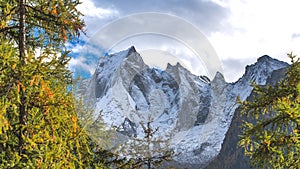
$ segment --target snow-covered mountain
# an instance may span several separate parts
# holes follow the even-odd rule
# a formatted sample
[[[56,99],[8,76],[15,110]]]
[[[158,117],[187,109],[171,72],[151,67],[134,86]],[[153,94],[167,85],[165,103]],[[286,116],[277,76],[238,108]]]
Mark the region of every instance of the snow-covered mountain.
[[[255,64],[246,67],[245,74],[236,83],[227,83],[221,73],[217,73],[212,81],[205,76],[196,76],[192,74],[180,64],[172,65],[169,64],[165,70],[149,67],[143,61],[140,55],[136,51],[133,46],[127,50],[100,58],[98,65],[94,74],[90,80],[84,84],[84,89],[80,92],[84,95],[86,103],[93,104],[95,109],[94,118],[101,116],[107,127],[114,127],[123,136],[122,140],[128,141],[134,137],[143,137],[143,131],[141,124],[153,119],[152,128],[160,127],[157,134],[159,136],[171,135],[171,148],[178,154],[175,158],[175,161],[182,166],[191,166],[191,168],[203,168],[212,160],[217,156],[220,151],[224,139],[232,120],[235,111],[238,107],[236,100],[238,96],[244,101],[252,91],[251,83],[255,82],[263,86],[274,71],[288,66],[288,64],[266,56],[259,58]]]

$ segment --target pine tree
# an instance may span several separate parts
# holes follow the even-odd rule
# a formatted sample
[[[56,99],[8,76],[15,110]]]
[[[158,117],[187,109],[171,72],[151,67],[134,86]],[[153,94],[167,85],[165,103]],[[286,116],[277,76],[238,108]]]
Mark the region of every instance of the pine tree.
[[[63,46],[67,40],[75,40],[83,29],[85,23],[79,18],[83,15],[75,9],[79,2],[78,0],[54,0],[50,1],[42,0],[34,0],[30,1],[20,0],[0,0],[0,118],[0,168],[77,168],[102,167],[100,163],[96,165],[92,164],[91,160],[94,156],[90,146],[91,141],[83,128],[80,126],[78,117],[75,110],[75,104],[71,88],[72,80],[71,72],[67,69],[67,64],[69,60],[68,53]],[[42,51],[39,55],[37,50]]]
[[[28,1],[22,0],[0,0],[0,33],[5,38],[14,41],[19,47],[20,53],[25,52],[24,49],[29,50],[35,50],[38,48],[50,48],[53,50],[61,50],[67,40],[76,40],[80,33],[84,33],[84,22],[80,19],[82,15],[75,7],[80,4],[79,0],[53,0],[49,1],[45,0],[32,0]]]
[[[139,138],[137,137],[130,141],[124,145],[122,145],[122,151],[124,155],[130,158],[129,163],[132,168],[141,168],[145,167],[149,169],[158,168],[162,168],[161,164],[165,161],[170,161],[173,159],[174,153],[170,148],[169,144],[170,140],[170,139],[161,138],[156,135],[159,129],[159,128],[152,129],[154,128],[151,125],[153,122],[149,116],[148,122],[147,121],[146,126],[143,122],[140,123],[143,129],[144,133],[144,138]]]
[[[1,44],[1,62],[1,94],[0,98],[2,130],[1,131],[0,141],[1,157],[0,168],[20,168],[24,167],[37,168],[79,168],[88,164],[89,158],[92,154],[89,147],[89,140],[85,132],[80,126],[77,115],[74,108],[74,102],[72,93],[68,91],[68,85],[70,85],[71,76],[66,68],[67,56],[61,56],[60,59],[54,58],[50,62],[42,61],[43,56],[36,59],[32,56],[28,55],[26,66],[19,67],[19,61],[13,45],[8,45],[8,41]],[[21,103],[26,113],[26,120],[24,124],[20,122],[20,111]],[[20,78],[17,73],[21,67],[24,75]],[[21,102],[21,94],[26,97],[25,102]],[[20,137],[23,141],[20,145]]]
[[[273,86],[268,85],[266,86],[262,86],[254,85],[254,91],[256,95],[253,101],[245,101],[242,105],[244,114],[248,115],[248,121],[244,123],[242,127],[243,131],[239,144],[244,148],[245,154],[250,157],[251,163],[254,167],[265,168],[300,168],[300,90],[300,62],[292,53],[287,55],[291,58],[292,63],[287,70],[284,79]]]

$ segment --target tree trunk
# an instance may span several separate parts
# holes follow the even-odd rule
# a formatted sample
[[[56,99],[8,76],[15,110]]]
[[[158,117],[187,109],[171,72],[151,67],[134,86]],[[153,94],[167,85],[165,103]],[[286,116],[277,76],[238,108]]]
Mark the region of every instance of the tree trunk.
[[[25,40],[26,42],[26,34],[25,19],[25,15],[26,11],[25,10],[25,6],[26,0],[19,0],[19,58],[20,66],[24,66],[25,65],[26,51]],[[25,128],[23,128],[26,124],[26,106],[25,108],[26,101],[25,92],[22,86],[20,86],[20,97],[19,116],[20,127],[19,132],[19,153],[22,154],[23,154],[23,149],[24,141],[22,137],[26,133]],[[19,77],[19,81],[22,85],[22,81],[20,80],[23,76],[22,68],[21,70],[20,68]]]

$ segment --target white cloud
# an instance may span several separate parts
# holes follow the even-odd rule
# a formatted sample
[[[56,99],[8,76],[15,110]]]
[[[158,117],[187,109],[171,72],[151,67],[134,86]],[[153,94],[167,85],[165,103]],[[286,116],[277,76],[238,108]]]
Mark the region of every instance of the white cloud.
[[[77,58],[72,58],[69,62],[68,66],[71,71],[74,72],[75,72],[81,69],[84,70],[88,71],[91,75],[94,73],[95,69],[96,68],[89,65],[86,63],[86,59],[83,57],[79,57]]]
[[[300,51],[299,46],[300,38],[293,38],[293,35],[299,33],[300,28],[300,24],[297,20],[300,15],[299,4],[297,0],[278,1],[266,0],[263,1],[259,0],[252,0],[244,1],[228,0],[225,6],[229,8],[231,12],[228,21],[232,28],[214,33],[212,33],[209,39],[222,60],[231,59],[246,59],[253,62],[259,57],[265,54],[267,54],[278,59],[288,61],[286,53],[293,51],[300,56]],[[234,73],[226,76],[230,81],[237,80]],[[241,74],[245,70],[240,70],[236,74]]]
[[[82,12],[85,16],[86,17],[96,17],[100,19],[115,17],[115,16],[119,15],[119,12],[117,10],[111,9],[106,9],[99,7],[98,7],[94,4],[92,0],[84,0],[81,4],[77,6],[77,9]]]
[[[82,0],[82,3],[77,6],[77,9],[84,15],[82,19],[84,19],[86,26],[86,28],[85,29],[88,36],[82,36],[81,39],[84,40],[88,40],[89,36],[91,36],[99,29],[109,22],[110,22],[114,19],[118,18],[119,16],[119,11],[113,8],[109,7],[100,7],[95,4],[96,1],[94,0]]]
[[[71,51],[74,53],[79,53],[83,50],[84,46],[80,44],[76,44],[75,46],[72,46]]]
[[[95,32],[105,25],[123,16],[139,12],[147,12],[151,11],[172,13],[175,15],[179,15],[191,22],[207,35],[209,40],[216,51],[220,59],[223,60],[225,76],[226,80],[231,81],[235,81],[244,71],[243,67],[247,64],[251,64],[255,62],[258,57],[266,54],[281,60],[289,61],[285,54],[293,50],[295,54],[300,55],[300,50],[299,46],[300,42],[300,24],[298,16],[300,16],[299,3],[297,0],[276,1],[272,0],[209,0],[182,2],[172,3],[159,1],[145,1],[141,2],[135,1],[126,1],[118,0],[114,1],[106,0],[99,2],[95,0],[84,0],[78,9],[85,14],[84,18],[86,22],[89,37],[93,37]],[[238,66],[241,69],[234,69],[237,71],[225,70],[231,67],[229,60],[242,60]],[[80,49],[79,45],[74,50]],[[144,42],[144,46],[150,42]],[[142,44],[130,44],[137,46]],[[211,2],[218,4],[214,6]],[[123,49],[130,47],[126,45]],[[133,24],[131,29],[135,29]],[[140,49],[145,50],[147,47]]]

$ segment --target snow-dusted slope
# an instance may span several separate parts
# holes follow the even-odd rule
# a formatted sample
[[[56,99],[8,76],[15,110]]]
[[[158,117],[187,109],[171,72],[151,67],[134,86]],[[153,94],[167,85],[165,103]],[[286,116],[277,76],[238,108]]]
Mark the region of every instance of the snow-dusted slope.
[[[173,66],[168,64],[166,71],[148,67],[133,47],[127,50],[104,57],[100,58],[95,73],[87,85],[85,93],[86,101],[95,105],[95,119],[100,115],[108,127],[114,127],[119,132],[123,134],[126,139],[143,136],[141,122],[147,122],[150,117],[153,121],[153,128],[159,127],[158,136],[171,135],[171,146],[179,155],[174,158],[181,165],[194,166],[201,168],[209,162],[220,152],[222,143],[229,127],[235,110],[238,106],[236,103],[237,96],[240,96],[241,100],[245,100],[252,91],[251,82],[255,82],[259,84],[263,85],[271,74],[275,70],[288,66],[286,63],[273,59],[268,56],[264,56],[258,59],[257,63],[246,67],[246,71],[243,77],[235,83],[230,84],[226,83],[222,74],[218,72],[212,82],[206,76],[195,76],[179,64]]]

